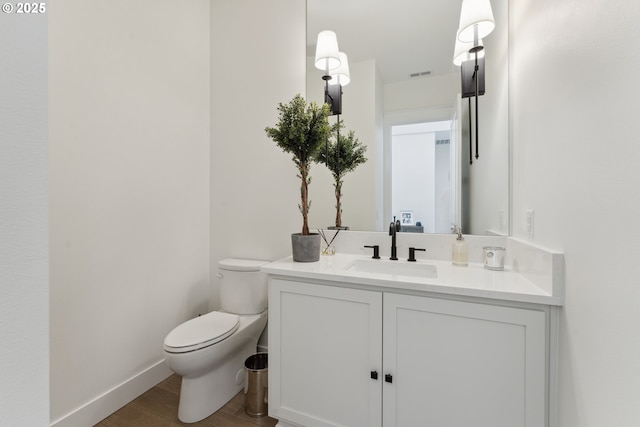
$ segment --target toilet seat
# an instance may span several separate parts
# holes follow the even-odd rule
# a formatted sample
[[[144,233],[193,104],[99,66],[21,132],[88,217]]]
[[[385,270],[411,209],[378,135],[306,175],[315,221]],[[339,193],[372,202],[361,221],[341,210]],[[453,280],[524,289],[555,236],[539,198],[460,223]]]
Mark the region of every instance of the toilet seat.
[[[171,353],[185,353],[194,351],[214,344],[223,340],[233,334],[239,328],[239,315],[214,311],[202,316],[197,317],[186,322],[178,326],[169,333],[165,339],[164,344],[164,350]]]

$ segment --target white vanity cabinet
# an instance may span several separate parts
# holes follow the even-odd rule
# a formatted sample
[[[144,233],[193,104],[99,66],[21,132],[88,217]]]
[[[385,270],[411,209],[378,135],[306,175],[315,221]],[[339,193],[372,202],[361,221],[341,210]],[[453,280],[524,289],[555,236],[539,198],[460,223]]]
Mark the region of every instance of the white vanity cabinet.
[[[389,293],[383,293],[383,368],[385,375],[392,375],[393,383],[383,383],[383,426],[405,426],[544,427],[546,423],[546,311],[516,308],[478,303]]]
[[[444,295],[431,296],[402,293],[302,279],[271,277],[269,293],[269,415],[278,419],[281,427],[295,426],[314,427],[325,426],[472,427],[543,427],[547,425],[548,331],[549,310],[533,304],[493,304],[483,300],[449,298]]]
[[[317,285],[295,281],[271,279],[269,291],[269,414],[280,421],[279,426],[302,426],[306,427],[329,426],[368,427],[381,425],[382,331],[382,293],[346,288]],[[378,381],[371,379],[371,371],[378,371]]]

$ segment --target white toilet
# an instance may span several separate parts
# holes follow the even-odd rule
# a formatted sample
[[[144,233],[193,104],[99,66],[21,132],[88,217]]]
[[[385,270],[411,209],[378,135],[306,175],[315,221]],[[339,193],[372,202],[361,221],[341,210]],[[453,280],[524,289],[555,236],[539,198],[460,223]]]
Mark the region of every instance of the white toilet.
[[[200,421],[218,410],[243,388],[245,376],[244,361],[257,351],[257,343],[267,323],[267,276],[259,270],[267,261],[232,259],[225,259],[219,262],[219,272],[217,276],[221,278],[220,297],[221,309],[192,319],[178,326],[167,335],[164,342],[164,358],[171,369],[182,377],[178,417],[182,422],[190,423]]]

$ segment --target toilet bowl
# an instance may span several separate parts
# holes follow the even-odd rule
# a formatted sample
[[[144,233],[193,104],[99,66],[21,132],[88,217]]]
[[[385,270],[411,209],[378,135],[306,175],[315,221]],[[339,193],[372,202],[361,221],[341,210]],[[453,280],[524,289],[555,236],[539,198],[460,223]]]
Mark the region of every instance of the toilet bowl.
[[[257,343],[267,323],[267,288],[266,275],[258,270],[266,261],[226,259],[219,262],[219,275],[221,280],[220,295],[221,309],[189,320],[173,329],[166,337],[164,343],[164,352],[165,360],[171,370],[182,377],[178,415],[181,422],[192,423],[204,419],[219,409],[239,392],[243,388],[245,379],[244,361],[257,351]]]

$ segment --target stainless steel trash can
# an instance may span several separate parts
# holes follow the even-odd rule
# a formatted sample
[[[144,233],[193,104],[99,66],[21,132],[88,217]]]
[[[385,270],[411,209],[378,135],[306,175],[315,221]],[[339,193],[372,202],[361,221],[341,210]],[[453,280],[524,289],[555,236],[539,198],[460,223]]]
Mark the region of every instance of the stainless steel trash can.
[[[256,353],[245,360],[245,369],[247,376],[247,381],[245,389],[245,413],[252,417],[262,417],[268,414],[268,353]]]

